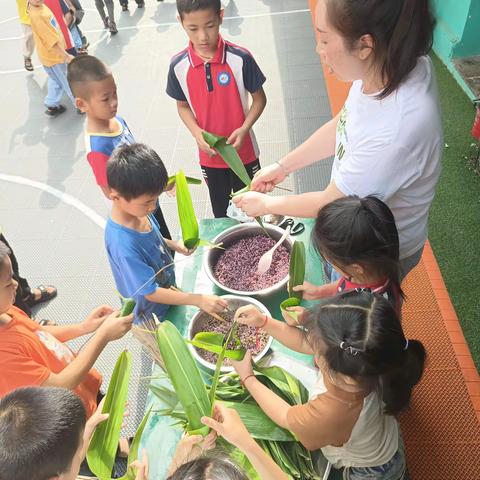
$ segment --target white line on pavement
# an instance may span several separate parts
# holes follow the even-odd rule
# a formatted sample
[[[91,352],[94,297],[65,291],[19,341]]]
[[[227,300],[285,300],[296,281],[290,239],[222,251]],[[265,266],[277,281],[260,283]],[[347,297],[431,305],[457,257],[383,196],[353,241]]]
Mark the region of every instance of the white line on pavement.
[[[32,187],[46,192],[57,198],[64,203],[72,206],[89,218],[92,222],[101,228],[105,230],[106,220],[92,209],[76,198],[69,194],[61,191],[44,183],[33,180],[23,177],[14,175],[0,174],[0,180],[8,182]]]

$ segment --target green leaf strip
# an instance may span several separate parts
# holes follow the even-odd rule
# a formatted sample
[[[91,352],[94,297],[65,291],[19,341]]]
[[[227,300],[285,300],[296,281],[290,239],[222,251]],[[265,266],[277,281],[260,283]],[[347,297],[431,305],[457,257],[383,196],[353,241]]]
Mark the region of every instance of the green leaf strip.
[[[128,392],[128,387],[131,370],[131,354],[127,351],[123,351],[120,355],[116,363],[108,388],[103,408],[102,413],[109,413],[109,417],[106,421],[99,424],[94,433],[87,452],[87,461],[90,468],[95,475],[101,480],[110,480],[118,446]]]

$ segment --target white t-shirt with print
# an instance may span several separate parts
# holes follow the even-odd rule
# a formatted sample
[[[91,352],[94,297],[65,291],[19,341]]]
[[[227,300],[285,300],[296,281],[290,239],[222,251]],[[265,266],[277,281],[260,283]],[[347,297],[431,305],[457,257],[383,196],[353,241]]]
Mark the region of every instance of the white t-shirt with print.
[[[434,195],[441,168],[440,163],[444,144],[440,108],[433,66],[429,57],[420,57],[414,69],[396,91],[385,99],[379,100],[373,95],[367,95],[362,92],[362,81],[357,81],[353,83],[338,122],[336,137],[336,151],[331,178],[344,195],[357,195],[361,197],[373,195],[384,201],[394,213],[400,240],[400,258],[404,259],[419,250],[427,239],[428,211]]]

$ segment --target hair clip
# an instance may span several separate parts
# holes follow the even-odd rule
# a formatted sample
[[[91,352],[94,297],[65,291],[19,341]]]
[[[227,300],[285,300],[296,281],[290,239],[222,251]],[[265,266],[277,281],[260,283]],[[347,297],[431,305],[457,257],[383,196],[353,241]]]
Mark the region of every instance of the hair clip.
[[[340,348],[345,351],[354,356],[358,355],[362,350],[359,349],[352,346],[347,345],[343,340],[340,344]]]
[[[405,343],[404,350],[406,351],[408,349],[409,345],[409,340],[407,339],[406,338]]]

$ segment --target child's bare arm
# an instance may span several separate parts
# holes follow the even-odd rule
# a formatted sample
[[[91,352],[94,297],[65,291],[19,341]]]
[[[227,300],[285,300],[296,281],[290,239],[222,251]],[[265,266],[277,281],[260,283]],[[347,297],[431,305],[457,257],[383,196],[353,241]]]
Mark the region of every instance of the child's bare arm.
[[[127,333],[131,328],[133,320],[133,314],[126,317],[118,317],[118,312],[113,312],[102,324],[94,335],[73,361],[69,364],[59,373],[50,373],[50,375],[43,384],[45,386],[53,386],[74,389],[83,381],[84,377],[91,368],[106,345],[110,341],[118,339]]]
[[[310,354],[314,353],[311,347],[306,340],[303,332],[296,327],[290,326],[283,322],[276,320],[265,315],[252,305],[248,305],[238,309],[235,315],[235,319],[240,323],[255,327],[260,327],[277,340],[287,347],[293,350],[301,353]]]
[[[216,152],[208,144],[203,138],[202,134],[202,130],[199,126],[196,119],[194,114],[191,109],[189,103],[185,101],[177,101],[177,110],[181,119],[186,126],[192,134],[195,139],[198,146],[201,150],[212,156],[216,155]]]
[[[167,305],[193,305],[209,313],[217,313],[222,311],[228,306],[226,302],[216,295],[195,294],[176,290],[158,287],[155,292],[149,295],[145,295],[145,298],[150,301],[155,303],[159,303]]]
[[[233,147],[239,149],[242,145],[245,137],[263,112],[267,102],[265,93],[263,87],[251,94],[252,98],[252,103],[242,126],[233,131],[228,138],[227,143],[232,144]]]

